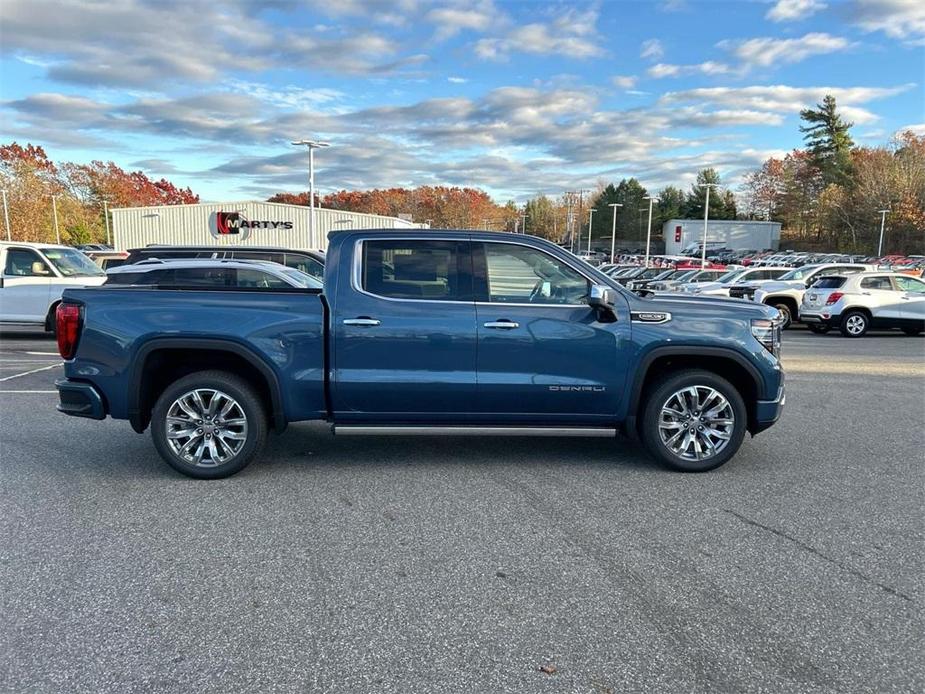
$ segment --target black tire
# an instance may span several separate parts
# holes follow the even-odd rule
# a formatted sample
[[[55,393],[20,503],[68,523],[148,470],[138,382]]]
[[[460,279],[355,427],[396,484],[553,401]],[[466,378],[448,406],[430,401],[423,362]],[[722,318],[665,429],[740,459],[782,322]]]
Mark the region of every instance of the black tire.
[[[49,309],[49,311],[46,317],[44,329],[52,338],[56,337],[56,330],[57,326],[56,319],[56,311],[60,302],[56,300]]]
[[[712,372],[692,369],[670,373],[649,386],[645,395],[645,403],[638,421],[642,441],[649,452],[656,460],[676,470],[686,472],[704,472],[721,466],[735,455],[744,439],[747,429],[747,410],[742,396],[730,382]],[[690,459],[676,453],[661,439],[659,423],[662,409],[674,394],[693,386],[713,389],[725,398],[733,414],[729,439],[717,454],[698,460]]]
[[[771,305],[780,312],[783,322],[780,329],[788,329],[791,325],[793,321],[793,317],[791,308],[787,303],[779,302]]]
[[[857,310],[849,310],[842,314],[840,329],[841,334],[846,337],[853,338],[858,338],[864,336],[870,328],[870,318],[868,314],[863,311]]]
[[[219,479],[235,474],[252,462],[260,454],[265,444],[268,430],[266,410],[258,394],[251,384],[239,377],[223,371],[201,371],[186,376],[169,385],[158,399],[152,411],[151,428],[153,442],[162,458],[179,473],[198,479]],[[172,448],[168,436],[168,415],[180,397],[195,390],[215,392],[225,397],[215,407],[232,399],[236,405],[231,411],[235,417],[232,421],[245,423],[224,427],[224,419],[213,424],[207,416],[198,420],[189,419],[191,429],[196,421],[203,427],[185,441],[200,451],[200,464],[187,460]],[[194,439],[203,441],[207,438],[213,441],[210,446],[228,458],[223,461],[204,460],[209,450],[198,445]],[[243,444],[233,451],[236,440],[243,440]],[[174,411],[174,415],[189,416],[184,412]],[[200,395],[200,402],[209,405],[204,396]],[[231,426],[238,427],[236,431],[231,430]],[[174,423],[180,418],[174,416]]]
[[[906,335],[914,337],[919,335],[925,332],[925,327],[919,327],[907,326],[902,328],[902,330]]]
[[[831,331],[831,326],[824,324],[818,324],[810,323],[806,325],[812,333],[819,334],[826,334]]]

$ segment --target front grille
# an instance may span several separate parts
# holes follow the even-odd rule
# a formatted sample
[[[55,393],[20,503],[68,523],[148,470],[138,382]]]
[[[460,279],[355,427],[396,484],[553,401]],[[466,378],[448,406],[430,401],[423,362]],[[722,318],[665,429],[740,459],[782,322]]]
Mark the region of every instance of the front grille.
[[[735,287],[735,286],[729,289],[729,296],[733,298],[742,298],[753,299],[755,292],[755,288],[751,287]]]

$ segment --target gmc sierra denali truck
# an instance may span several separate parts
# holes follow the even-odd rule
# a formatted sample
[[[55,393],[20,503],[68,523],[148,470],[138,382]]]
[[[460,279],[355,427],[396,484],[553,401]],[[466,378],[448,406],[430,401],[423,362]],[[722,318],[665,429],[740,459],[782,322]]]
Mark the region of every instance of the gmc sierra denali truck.
[[[59,349],[65,361],[65,379],[58,382],[61,412],[80,417],[127,419],[139,434],[150,427],[157,451],[177,471],[198,478],[222,478],[242,469],[259,455],[269,430],[282,432],[291,421],[326,420],[337,436],[381,434],[615,436],[620,432],[641,440],[656,459],[680,471],[705,471],[723,464],[735,454],[746,435],[767,429],[779,418],[784,402],[784,380],[779,359],[780,323],[776,309],[747,301],[686,296],[639,297],[556,245],[535,237],[485,232],[358,230],[331,235],[322,289],[230,287],[201,278],[188,286],[113,286],[67,290],[56,314]]]

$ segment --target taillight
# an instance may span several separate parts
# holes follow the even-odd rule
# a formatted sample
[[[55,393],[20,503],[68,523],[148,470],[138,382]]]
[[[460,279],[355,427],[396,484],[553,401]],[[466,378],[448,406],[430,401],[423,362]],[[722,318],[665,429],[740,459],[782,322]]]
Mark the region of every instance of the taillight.
[[[59,353],[63,359],[71,359],[75,355],[80,327],[80,307],[76,305],[60,303],[56,310],[56,334]]]
[[[829,296],[826,302],[826,305],[833,305],[842,298],[844,294],[841,292],[832,292]]]

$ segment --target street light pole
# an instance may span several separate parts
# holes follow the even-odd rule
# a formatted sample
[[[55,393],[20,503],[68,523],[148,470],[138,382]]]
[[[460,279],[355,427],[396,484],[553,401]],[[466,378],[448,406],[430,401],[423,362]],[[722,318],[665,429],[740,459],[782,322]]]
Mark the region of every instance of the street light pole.
[[[521,221],[522,219],[521,232],[522,234],[526,234],[526,221],[528,216],[525,212],[524,214],[520,215]]]
[[[706,188],[705,208],[704,221],[704,226],[702,244],[702,248],[701,269],[705,268],[706,264],[707,234],[708,228],[708,217],[709,209],[710,191],[712,187],[717,187],[718,184],[712,183],[697,184]]]
[[[57,196],[52,194],[53,212],[54,226],[56,237],[56,241],[60,246],[61,242],[60,232],[59,229],[57,212],[56,201]]]
[[[9,221],[8,210],[7,195],[8,191],[4,188],[0,193],[2,193],[2,196],[4,219],[6,231],[6,237],[7,241],[11,241],[11,230]]]
[[[591,251],[592,233],[592,228],[593,214],[596,210],[593,208],[589,208],[589,227],[588,248],[589,255]]]
[[[106,235],[107,245],[111,245],[111,238],[109,221],[108,212],[108,200],[103,200],[104,212],[104,218],[106,231]]]
[[[615,252],[616,219],[617,208],[623,206],[623,204],[617,203],[612,203],[607,206],[613,208],[612,231],[612,238],[611,251],[610,262],[614,264]]]
[[[651,235],[653,204],[654,200],[652,196],[647,196],[643,199],[649,199],[648,218],[647,236],[645,262],[645,267],[649,266]]]
[[[881,227],[878,248],[878,258],[882,256],[882,249],[884,233],[885,225],[885,219],[890,210],[884,209],[878,211],[881,215]]]
[[[330,143],[319,141],[302,139],[304,140],[292,141],[291,144],[297,146],[307,146],[309,153],[309,168],[310,200],[310,233],[311,243],[316,243],[315,234],[315,205],[314,182],[314,164],[313,153],[314,149],[324,147],[330,146]]]

